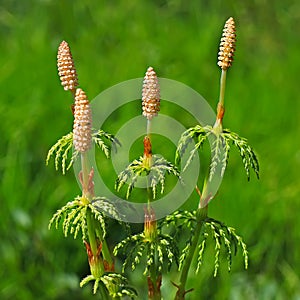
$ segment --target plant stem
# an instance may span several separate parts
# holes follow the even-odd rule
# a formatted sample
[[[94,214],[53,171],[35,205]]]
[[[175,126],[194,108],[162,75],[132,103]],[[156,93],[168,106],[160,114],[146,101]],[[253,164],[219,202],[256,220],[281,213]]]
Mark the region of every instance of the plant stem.
[[[87,198],[90,202],[92,200],[92,196],[89,190],[89,184],[90,176],[89,178],[90,170],[89,163],[88,159],[87,152],[81,154],[82,179],[83,192],[83,196]],[[98,246],[96,230],[94,222],[95,222],[91,211],[88,207],[87,212],[87,224],[89,240],[90,246],[94,256],[96,256],[98,250]],[[101,229],[99,225],[99,228],[100,234],[99,238],[102,244],[102,254],[104,259],[106,260],[110,267],[114,266],[113,265],[113,260],[109,251],[106,240],[103,238],[103,234]]]
[[[150,139],[151,127],[151,120],[147,119],[147,135]]]
[[[189,271],[199,240],[202,228],[203,222],[206,218],[207,216],[207,211],[208,207],[207,206],[203,208],[198,208],[196,215],[196,222],[197,222],[189,251],[184,263],[181,273],[180,280],[178,287],[178,290],[174,299],[177,300],[182,300],[185,298],[185,294],[187,293],[185,289]]]
[[[175,297],[175,300],[180,300],[184,299],[187,292],[185,289],[187,279],[190,267],[192,263],[193,259],[199,240],[202,228],[203,222],[207,216],[208,203],[210,199],[207,188],[207,178],[205,178],[203,186],[203,191],[200,197],[199,205],[197,210],[196,217],[196,222],[197,222],[189,251],[187,256],[185,259],[181,273],[180,282],[178,286],[178,290]],[[214,130],[216,134],[222,132],[222,122],[225,111],[224,104],[225,91],[227,70],[222,70],[220,81],[220,88],[219,101],[217,107],[217,114],[216,121],[214,125]]]
[[[222,68],[222,71],[220,81],[220,87],[219,104],[222,104],[220,105],[224,106],[225,90],[226,82],[226,78],[227,70],[223,70]]]
[[[161,300],[161,296],[160,285],[158,282],[160,279],[158,278],[162,275],[156,273],[156,268],[155,264],[153,264],[150,269],[150,275],[148,279],[148,300]]]
[[[102,239],[102,254],[104,259],[109,265],[110,271],[114,271],[114,262],[108,247],[107,242],[105,239]]]
[[[224,102],[225,95],[226,79],[227,70],[223,70],[222,68],[222,71],[220,81],[220,88],[219,101],[217,107],[217,114],[216,121],[214,125],[214,129],[216,133],[218,133],[222,131],[222,122],[224,115],[225,111]]]
[[[81,163],[82,181],[82,185],[83,191],[82,189],[83,196],[87,198],[91,201],[92,200],[89,191],[88,186],[89,188],[89,172],[90,174],[89,163],[87,153],[88,152],[83,152],[85,153],[81,153]]]
[[[89,184],[89,172],[90,174],[87,152],[83,152],[85,153],[81,153],[82,180],[82,184],[83,190],[82,189],[83,197],[87,198],[90,203],[91,199],[92,201],[91,196],[88,188]],[[90,208],[87,208],[86,219],[87,217],[87,225],[89,241],[92,252],[94,256],[96,256],[98,249],[98,248],[95,231],[95,227],[93,217]]]
[[[95,229],[93,217],[91,212],[90,208],[87,208],[86,219],[87,217],[87,226],[88,232],[89,242],[93,255],[96,257],[98,249],[98,246],[95,233]]]
[[[189,271],[198,245],[201,233],[203,222],[206,219],[207,215],[208,206],[207,205],[210,199],[206,185],[207,177],[204,181],[202,194],[200,197],[199,206],[197,210],[196,217],[196,225],[190,248],[182,268],[179,285],[177,286],[178,290],[175,297],[175,300],[180,300],[184,299],[187,292],[185,289]],[[225,111],[224,104],[225,91],[227,70],[222,70],[220,81],[220,89],[219,100],[217,108],[217,114],[216,121],[214,125],[214,130],[216,134],[222,132],[222,122]]]

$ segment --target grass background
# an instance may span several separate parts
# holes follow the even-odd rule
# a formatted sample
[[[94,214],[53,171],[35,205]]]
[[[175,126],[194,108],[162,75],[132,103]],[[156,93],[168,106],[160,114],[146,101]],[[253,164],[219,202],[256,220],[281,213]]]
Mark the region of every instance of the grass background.
[[[214,279],[210,268],[205,265],[200,276],[191,275],[189,285],[197,290],[186,299],[300,299],[300,240],[299,198],[300,186],[298,171],[300,164],[299,135],[300,131],[299,120],[300,114],[299,88],[300,4],[298,0],[278,1],[259,0],[249,1],[222,0],[206,1],[161,0],[151,1],[102,1],[0,0],[0,114],[1,118],[0,135],[0,238],[0,299],[93,299],[89,288],[79,289],[78,282],[88,271],[85,250],[81,243],[70,238],[64,239],[61,232],[47,229],[48,221],[56,209],[80,192],[72,171],[64,176],[45,166],[45,157],[50,146],[62,135],[70,131],[72,124],[70,109],[72,98],[61,88],[56,69],[56,48],[63,39],[68,41],[75,59],[81,85],[92,99],[102,90],[125,80],[142,76],[149,65],[153,66],[159,75],[185,83],[203,95],[215,107],[218,94],[219,70],[216,65],[217,49],[223,23],[230,15],[236,19],[238,39],[235,62],[228,75],[225,125],[241,135],[247,137],[259,155],[261,167],[261,179],[247,182],[237,152],[232,152],[228,168],[217,198],[210,204],[210,215],[236,228],[248,244],[250,252],[249,271],[243,271],[239,256],[234,261],[232,273],[228,274],[225,267],[221,268],[220,276]],[[166,296],[176,290],[166,283],[163,288]],[[141,275],[131,279],[142,287]]]

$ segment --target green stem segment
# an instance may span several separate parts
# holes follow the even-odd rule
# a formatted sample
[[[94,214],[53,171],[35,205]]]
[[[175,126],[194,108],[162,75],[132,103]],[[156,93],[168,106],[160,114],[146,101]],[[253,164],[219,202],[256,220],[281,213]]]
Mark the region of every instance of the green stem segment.
[[[114,262],[108,247],[107,242],[105,239],[102,239],[102,254],[104,259],[108,264],[111,272],[112,271],[114,270]]]
[[[189,252],[184,262],[181,273],[180,280],[178,287],[178,290],[174,299],[175,300],[181,300],[185,299],[185,295],[187,292],[185,288],[186,288],[186,284],[190,267],[192,263],[194,255],[196,251],[197,247],[200,237],[202,229],[203,223],[207,216],[207,211],[208,207],[206,205],[206,207],[198,209],[196,215],[196,220],[197,224],[196,225],[194,234],[189,251]]]
[[[102,244],[102,254],[104,259],[108,264],[111,269],[113,266],[113,260],[110,253],[106,240],[104,239],[102,231],[100,226],[97,226],[97,231],[95,221],[91,210],[87,207],[87,224],[89,241],[92,252],[95,257],[96,257],[98,250],[99,244],[99,239]],[[90,170],[87,152],[81,154],[82,179],[83,192],[83,196],[87,198],[89,202],[91,201],[93,196],[89,190],[90,180]]]
[[[88,202],[92,201],[92,196],[89,191],[89,176],[90,172],[88,159],[87,152],[85,152],[81,154],[81,165],[82,171],[81,169],[82,179],[82,189],[83,197],[87,198]],[[90,247],[94,256],[96,256],[97,255],[98,247],[96,236],[95,227],[93,216],[91,211],[90,208],[87,208],[86,216],[87,220],[87,225]]]
[[[225,94],[226,78],[227,70],[222,70],[220,82],[220,90],[219,101],[217,107],[217,114],[216,121],[214,125],[214,128],[217,134],[220,131],[222,131],[222,122],[224,115],[225,111],[224,102]]]
[[[151,120],[147,119],[147,135],[150,139],[151,127]]]
[[[90,202],[92,199],[92,195],[90,195],[89,188],[89,176],[90,172],[88,156],[87,157],[87,152],[83,152],[85,153],[81,153],[81,167],[82,181],[82,185],[83,191],[82,189],[83,197],[86,197]]]
[[[226,82],[226,78],[227,70],[223,70],[222,68],[222,71],[220,81],[220,87],[219,104],[223,106],[224,106],[225,90]]]
[[[98,246],[95,231],[94,221],[92,213],[90,209],[91,208],[87,208],[86,219],[87,217],[87,225],[89,241],[90,247],[92,251],[93,256],[96,257],[98,249]]]

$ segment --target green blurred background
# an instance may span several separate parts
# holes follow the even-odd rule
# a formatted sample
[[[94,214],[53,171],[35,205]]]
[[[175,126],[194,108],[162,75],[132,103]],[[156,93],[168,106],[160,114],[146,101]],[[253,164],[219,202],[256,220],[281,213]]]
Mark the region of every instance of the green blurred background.
[[[299,124],[300,16],[300,4],[299,0],[207,1],[162,0],[150,1],[102,1],[0,0],[0,117],[0,175],[0,299],[97,299],[88,288],[80,289],[78,285],[81,278],[88,274],[87,260],[84,247],[79,240],[65,239],[60,231],[47,230],[48,222],[55,210],[81,192],[71,170],[65,177],[54,170],[53,165],[45,167],[45,158],[49,147],[60,137],[72,129],[71,95],[63,91],[57,75],[56,56],[58,44],[64,39],[70,44],[81,84],[91,99],[101,91],[124,80],[143,76],[147,67],[152,65],[159,75],[185,83],[200,93],[215,107],[219,89],[219,70],[216,64],[217,51],[222,28],[226,19],[233,15],[237,24],[237,49],[234,63],[228,74],[225,125],[248,139],[259,155],[262,176],[259,181],[254,178],[248,183],[236,151],[232,151],[228,168],[217,198],[211,202],[209,215],[236,228],[249,246],[250,256],[249,271],[243,271],[240,255],[234,260],[232,272],[228,274],[225,261],[217,278],[213,278],[211,267],[205,264],[200,275],[196,277],[192,271],[188,287],[195,287],[196,291],[188,295],[186,299],[300,299],[300,235],[299,200],[300,190],[299,173],[300,159],[299,138],[300,128]],[[132,281],[141,287],[140,299],[144,299],[143,277],[133,274]],[[168,300],[175,290],[166,279],[163,290]]]

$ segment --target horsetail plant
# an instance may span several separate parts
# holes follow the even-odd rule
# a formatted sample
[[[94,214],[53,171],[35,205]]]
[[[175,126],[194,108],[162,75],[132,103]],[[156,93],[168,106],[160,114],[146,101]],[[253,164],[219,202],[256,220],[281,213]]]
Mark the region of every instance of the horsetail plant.
[[[64,40],[59,46],[58,55],[58,67],[60,79],[65,90],[70,90],[75,100],[73,108],[74,120],[73,131],[59,140],[49,151],[47,158],[47,164],[51,156],[55,154],[55,165],[57,170],[59,165],[59,160],[61,157],[62,168],[63,174],[66,169],[66,163],[70,149],[74,147],[73,155],[67,169],[79,157],[81,164],[81,170],[78,175],[82,188],[82,195],[69,202],[55,213],[49,223],[49,230],[54,223],[57,230],[61,220],[64,235],[72,234],[76,239],[80,231],[81,233],[83,242],[86,248],[91,274],[82,280],[80,284],[81,287],[91,281],[94,281],[93,291],[94,295],[100,288],[101,295],[105,299],[109,296],[114,299],[118,299],[123,296],[128,296],[132,299],[136,294],[135,290],[127,286],[127,279],[122,275],[115,272],[113,257],[109,250],[106,240],[106,234],[105,213],[117,219],[118,219],[118,213],[114,206],[104,197],[99,197],[94,194],[94,170],[89,166],[88,151],[91,149],[93,142],[101,148],[108,157],[108,147],[101,138],[103,136],[115,143],[115,140],[113,136],[101,130],[93,132],[92,127],[92,115],[90,103],[85,92],[80,88],[74,88],[78,86],[77,72],[75,68],[69,46]]]
[[[215,243],[214,277],[217,274],[220,262],[220,253],[222,246],[227,253],[228,271],[231,269],[232,253],[236,253],[239,246],[242,250],[244,258],[245,269],[248,265],[248,254],[246,246],[241,237],[236,234],[234,229],[225,225],[221,222],[208,217],[208,204],[214,197],[210,192],[209,187],[215,176],[223,176],[228,163],[229,152],[232,145],[237,147],[241,156],[247,176],[248,180],[250,179],[250,169],[252,169],[259,178],[259,169],[258,160],[252,148],[248,145],[247,140],[232,132],[228,129],[223,129],[223,119],[225,111],[224,102],[226,78],[227,71],[232,64],[235,50],[236,35],[234,18],[230,17],[226,22],[224,27],[219,49],[218,58],[218,65],[221,69],[220,93],[215,124],[203,126],[199,125],[188,129],[182,134],[178,144],[175,160],[179,163],[187,148],[188,144],[195,140],[195,146],[190,152],[184,170],[191,164],[194,156],[206,140],[210,140],[212,155],[208,175],[204,180],[202,191],[196,185],[196,190],[199,196],[199,202],[198,209],[194,211],[192,215],[188,212],[176,212],[169,218],[168,222],[177,224],[184,221],[190,230],[191,234],[181,255],[179,269],[181,271],[179,284],[173,284],[178,288],[175,299],[184,299],[187,292],[186,287],[187,280],[190,267],[195,256],[197,257],[196,270],[197,274],[203,261],[203,255],[206,245],[208,236],[211,235]]]
[[[144,154],[139,160],[135,160],[123,171],[118,176],[115,187],[119,191],[124,184],[128,184],[126,198],[128,198],[138,178],[145,175],[147,190],[147,203],[144,208],[144,228],[143,232],[126,238],[117,245],[113,251],[116,256],[121,250],[128,255],[123,264],[123,271],[129,263],[133,271],[140,262],[142,257],[146,257],[146,264],[143,275],[147,276],[148,290],[148,299],[158,300],[161,299],[161,292],[162,274],[165,265],[168,271],[174,262],[177,262],[178,256],[178,251],[177,246],[171,236],[162,233],[161,228],[161,223],[157,222],[154,210],[151,205],[152,201],[156,198],[158,185],[160,185],[160,191],[163,195],[166,174],[172,174],[180,179],[180,174],[176,167],[165,159],[152,153],[151,136],[151,124],[153,117],[157,115],[160,108],[160,97],[159,86],[157,76],[152,67],[149,67],[145,75],[142,93],[142,106],[143,114],[147,119],[147,134],[144,139]]]

